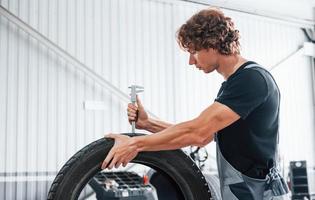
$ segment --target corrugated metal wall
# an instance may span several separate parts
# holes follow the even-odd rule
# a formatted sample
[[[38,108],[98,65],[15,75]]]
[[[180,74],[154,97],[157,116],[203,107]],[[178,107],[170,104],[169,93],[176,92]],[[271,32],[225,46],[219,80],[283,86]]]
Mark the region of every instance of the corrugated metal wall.
[[[196,116],[213,101],[222,80],[217,74],[205,75],[189,66],[187,55],[178,48],[175,38],[175,31],[186,19],[203,6],[181,1],[135,0],[95,0],[91,1],[61,0],[52,1],[44,0],[1,0],[1,4],[24,21],[64,49],[126,93],[128,86],[134,83],[145,86],[145,91],[141,98],[148,109],[163,119],[173,122],[183,121]],[[126,132],[130,130],[125,113],[125,104],[81,72],[4,18],[0,17],[0,187],[0,199],[44,199],[49,185],[45,181],[54,179],[55,173],[72,154],[90,142],[100,137],[107,132]],[[286,163],[290,160],[305,159],[314,167],[314,116],[310,73],[311,67],[310,58],[301,55],[297,55],[272,71],[282,91],[281,126],[281,151]],[[234,20],[242,35],[243,54],[249,59],[255,60],[269,68],[299,47],[306,39],[300,29],[296,26],[260,17],[230,11],[226,11]],[[88,100],[105,101],[107,106],[106,110],[83,110],[83,102]],[[208,147],[214,156],[213,143]]]

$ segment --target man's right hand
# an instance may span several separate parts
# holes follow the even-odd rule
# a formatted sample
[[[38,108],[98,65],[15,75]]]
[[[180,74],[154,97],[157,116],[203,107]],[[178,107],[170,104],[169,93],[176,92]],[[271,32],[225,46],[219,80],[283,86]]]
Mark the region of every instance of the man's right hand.
[[[139,129],[146,129],[146,127],[148,123],[149,117],[148,119],[148,114],[146,113],[144,108],[138,96],[137,95],[137,100],[136,105],[134,105],[131,103],[128,104],[127,112],[128,118],[130,125],[134,120],[136,123],[136,128]]]

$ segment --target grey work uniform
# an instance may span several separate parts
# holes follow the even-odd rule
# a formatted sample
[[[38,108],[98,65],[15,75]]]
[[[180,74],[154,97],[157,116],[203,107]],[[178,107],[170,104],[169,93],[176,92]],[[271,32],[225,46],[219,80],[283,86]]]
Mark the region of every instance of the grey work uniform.
[[[255,200],[276,199],[275,196],[280,197],[288,192],[286,185],[276,170],[276,153],[279,123],[280,92],[271,74],[254,62],[250,61],[245,63],[224,82],[223,82],[215,101],[226,105],[239,115],[240,119],[218,132],[216,137],[217,147],[217,160],[220,180],[222,200]]]

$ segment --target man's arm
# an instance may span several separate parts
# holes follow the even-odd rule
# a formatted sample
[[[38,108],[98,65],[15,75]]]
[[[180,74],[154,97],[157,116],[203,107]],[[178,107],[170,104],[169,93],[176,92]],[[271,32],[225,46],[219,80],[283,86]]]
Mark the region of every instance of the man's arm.
[[[130,124],[134,121],[136,121],[136,128],[139,129],[143,129],[153,133],[159,132],[171,126],[172,126],[172,124],[158,120],[150,118],[146,112],[138,96],[137,97],[137,105],[134,105],[131,103],[128,104],[127,111],[128,119]]]
[[[114,134],[108,135],[104,137],[115,139],[115,143],[102,164],[102,169],[106,168],[110,169],[115,166],[117,169],[122,163],[124,167],[141,151],[149,151],[170,150],[192,145],[199,146],[204,146],[213,140],[215,133],[231,124],[240,118],[240,116],[223,104],[215,102],[205,110],[195,119],[171,126],[160,132],[150,135],[134,137],[129,137],[124,135]]]
[[[215,133],[220,130],[228,126],[240,118],[240,116],[228,107],[220,103],[215,102],[205,110],[195,119],[185,122],[174,125],[169,127],[162,131],[152,135],[144,136],[137,137],[133,138],[134,142],[137,147],[138,151],[146,151],[167,150],[176,149],[184,147],[191,145],[198,146],[204,146],[213,140]]]
[[[150,132],[155,133],[160,132],[174,125],[167,122],[162,121],[150,118],[149,118],[146,125],[144,129]]]

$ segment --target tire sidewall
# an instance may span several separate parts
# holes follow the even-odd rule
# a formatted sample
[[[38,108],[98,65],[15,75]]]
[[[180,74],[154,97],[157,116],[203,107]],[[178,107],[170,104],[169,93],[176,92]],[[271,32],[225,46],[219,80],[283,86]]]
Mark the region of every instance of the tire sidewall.
[[[89,145],[81,150],[70,159],[59,172],[53,184],[55,189],[50,191],[48,197],[53,197],[51,199],[76,199],[84,187],[88,182],[97,172],[101,171],[101,164],[112,147],[115,142],[111,139],[105,139],[103,138]],[[191,200],[210,199],[211,195],[206,181],[200,170],[190,158],[185,153],[180,150],[175,150],[171,151],[140,152],[132,162],[133,163],[139,163],[150,167],[158,171],[162,171],[172,178],[176,183],[184,195],[186,200]]]

